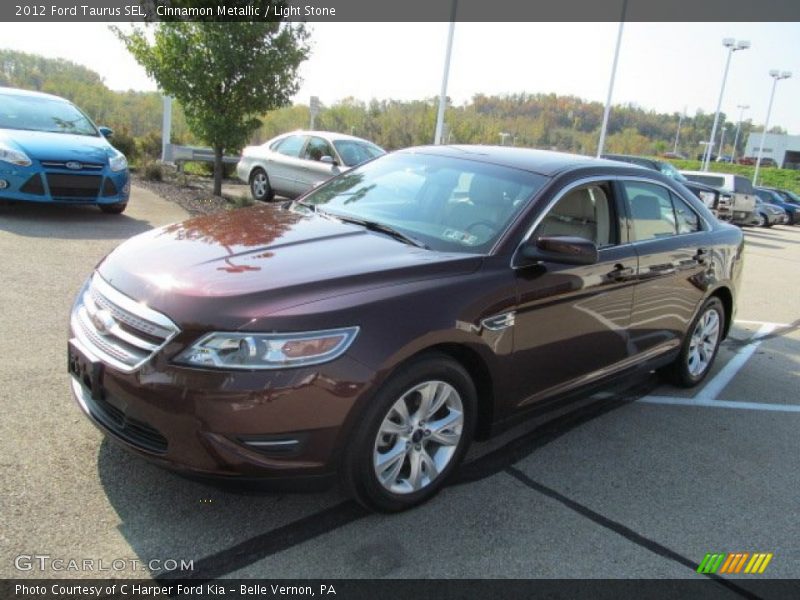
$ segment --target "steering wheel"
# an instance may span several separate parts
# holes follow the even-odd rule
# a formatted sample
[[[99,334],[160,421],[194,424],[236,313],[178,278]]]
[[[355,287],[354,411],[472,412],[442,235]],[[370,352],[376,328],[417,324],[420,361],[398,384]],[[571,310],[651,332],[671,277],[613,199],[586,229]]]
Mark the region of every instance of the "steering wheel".
[[[473,234],[473,228],[481,226],[488,228],[492,234],[496,228],[495,224],[486,220],[480,220],[473,223],[466,227],[466,231]]]

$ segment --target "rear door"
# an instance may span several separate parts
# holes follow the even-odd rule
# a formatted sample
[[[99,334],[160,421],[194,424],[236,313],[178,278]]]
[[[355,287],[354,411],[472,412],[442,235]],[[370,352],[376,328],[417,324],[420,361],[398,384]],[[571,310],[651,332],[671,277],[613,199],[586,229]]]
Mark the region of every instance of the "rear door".
[[[514,362],[521,407],[554,395],[579,387],[597,377],[621,367],[631,357],[628,328],[633,302],[633,286],[637,270],[637,258],[633,246],[622,242],[621,208],[614,196],[614,186],[607,180],[569,186],[557,196],[554,204],[543,216],[529,237],[577,236],[594,241],[599,249],[599,261],[594,265],[576,266],[543,262],[515,270],[519,300],[514,317]]]
[[[633,310],[629,329],[634,353],[641,356],[659,354],[680,345],[686,330],[705,294],[708,279],[706,275],[710,260],[710,245],[703,221],[687,202],[665,186],[655,182],[623,179],[618,183],[629,219],[629,236],[638,256],[639,268],[635,289]]]
[[[272,153],[267,168],[270,185],[279,195],[294,196],[299,194],[305,189],[304,184],[300,179],[300,174],[304,166],[305,161],[300,158],[301,154],[305,147],[308,135],[297,134],[288,136],[272,148]]]

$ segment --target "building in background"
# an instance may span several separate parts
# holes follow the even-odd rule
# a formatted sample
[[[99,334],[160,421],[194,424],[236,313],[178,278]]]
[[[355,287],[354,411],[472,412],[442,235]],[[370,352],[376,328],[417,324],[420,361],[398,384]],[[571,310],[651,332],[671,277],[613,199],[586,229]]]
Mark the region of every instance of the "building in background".
[[[762,158],[770,158],[774,160],[779,167],[790,169],[800,169],[800,135],[773,134],[767,133],[765,137]],[[749,135],[745,148],[744,157],[756,157],[758,153],[762,134],[761,132],[754,132]]]

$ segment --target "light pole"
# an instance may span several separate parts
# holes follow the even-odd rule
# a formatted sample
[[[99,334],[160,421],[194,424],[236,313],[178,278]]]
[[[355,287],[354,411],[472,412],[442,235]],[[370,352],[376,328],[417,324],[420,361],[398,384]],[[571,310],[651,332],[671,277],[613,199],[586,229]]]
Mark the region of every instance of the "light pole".
[[[739,40],[738,42],[732,38],[725,38],[722,43],[728,50],[718,102],[712,128],[709,143],[706,147],[706,154],[702,170],[708,171],[711,154],[713,149],[722,101],[724,94],[730,63],[733,52],[750,48],[750,42],[746,40]]]
[[[435,133],[434,144],[438,145],[442,143],[443,128],[445,111],[447,98],[446,97],[449,74],[451,56],[454,33],[456,12],[457,10],[457,0],[452,0],[451,18],[447,42],[445,62],[440,94]]]
[[[598,159],[602,155],[603,151],[611,105],[613,91],[619,55],[627,5],[627,0],[623,0],[621,19],[619,25],[612,68],[607,96],[598,144],[597,155]]]
[[[683,113],[680,114],[674,143],[673,154],[677,155],[678,149],[679,140],[681,125],[686,112],[686,106],[684,106]]]
[[[743,114],[745,110],[750,108],[749,105],[736,105],[740,110],[740,115],[737,124],[733,145],[732,158],[732,163],[736,161],[737,149],[739,135],[743,118]]]
[[[757,180],[760,168],[760,164],[762,157],[766,134],[768,129],[770,116],[774,98],[777,82],[782,79],[786,79],[791,77],[792,73],[788,71],[781,72],[777,70],[770,70],[769,74],[773,79],[773,83],[766,117],[758,150],[757,154],[754,174],[752,182],[753,186],[757,185]]]
[[[724,141],[725,135],[727,128],[726,126],[723,126],[721,130],[720,140],[718,152],[718,161],[723,155]]]

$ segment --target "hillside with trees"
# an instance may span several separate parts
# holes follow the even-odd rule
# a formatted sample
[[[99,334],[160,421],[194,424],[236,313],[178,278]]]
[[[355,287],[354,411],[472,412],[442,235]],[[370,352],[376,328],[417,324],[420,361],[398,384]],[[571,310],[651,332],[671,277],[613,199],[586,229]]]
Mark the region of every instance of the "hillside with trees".
[[[447,108],[445,140],[454,143],[506,144],[591,154],[595,152],[602,118],[603,104],[571,96],[520,93],[502,96],[475,95],[469,102]],[[99,75],[85,67],[66,61],[0,49],[0,84],[49,92],[66,97],[80,106],[97,122],[115,129],[115,143],[120,143],[126,134],[137,139],[137,151],[160,152],[161,98],[157,92],[112,91],[108,89]],[[316,120],[316,128],[354,134],[371,140],[388,149],[431,143],[434,133],[437,103],[436,98],[410,101],[384,100],[363,100],[348,98],[324,108]],[[659,113],[634,105],[617,105],[611,110],[606,148],[607,152],[654,155],[673,150],[679,113]],[[310,121],[309,106],[296,104],[268,112],[260,118],[262,124],[250,141],[257,144],[283,132],[308,127]],[[699,142],[707,140],[714,116],[699,111],[682,119],[678,150],[692,157],[703,149]],[[173,139],[186,143],[199,143],[189,132],[180,105],[173,105]],[[722,114],[719,127],[726,126],[726,153],[730,152],[736,125]],[[741,150],[750,131],[761,131],[748,120],[743,123],[739,144]],[[773,127],[769,131],[784,132],[780,127]]]

